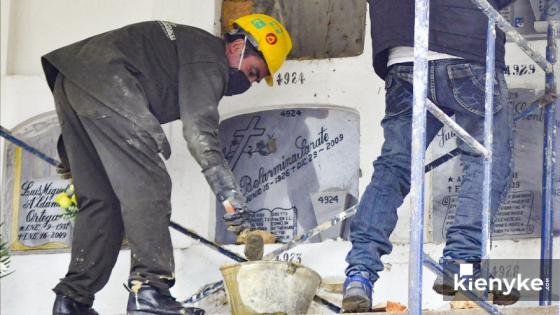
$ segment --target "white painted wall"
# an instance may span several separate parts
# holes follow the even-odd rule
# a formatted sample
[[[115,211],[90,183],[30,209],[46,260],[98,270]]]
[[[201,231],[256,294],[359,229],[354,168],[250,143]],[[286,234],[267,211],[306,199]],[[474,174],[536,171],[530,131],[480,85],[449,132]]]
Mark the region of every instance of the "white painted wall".
[[[1,58],[0,123],[8,129],[27,119],[43,112],[54,110],[52,98],[41,72],[39,57],[49,51],[91,35],[131,23],[147,20],[160,19],[197,26],[214,33],[219,29],[219,0],[124,0],[120,1],[104,0],[91,1],[85,0],[1,0]],[[371,65],[371,42],[367,25],[364,54],[357,57],[309,61],[288,61],[281,72],[303,72],[306,79],[304,84],[269,88],[263,83],[254,87],[244,95],[223,99],[220,108],[222,117],[278,105],[293,104],[327,104],[345,106],[357,109],[361,115],[361,128],[360,165],[363,175],[360,181],[360,193],[364,189],[372,173],[372,161],[379,153],[383,138],[380,124],[384,111],[384,82],[374,75]],[[0,314],[48,314],[54,296],[49,290],[65,272],[69,258],[69,254],[15,255],[12,260],[16,273],[1,280]],[[173,181],[172,203],[174,208],[173,219],[205,235],[211,235],[214,209],[214,200],[197,165],[187,152],[179,121],[165,126],[174,153],[167,165]],[[218,266],[228,260],[173,232],[176,255],[178,281],[174,292],[180,297],[185,297],[209,281],[219,279]],[[385,260],[394,266],[376,287],[376,301],[388,299],[406,302],[406,265],[409,212],[407,201],[399,211],[400,221],[392,237],[397,243],[394,253]],[[326,244],[305,246],[297,250],[304,253],[304,262],[317,270],[324,276],[342,276],[345,265],[343,259],[350,245],[345,242],[330,242]],[[120,284],[126,281],[129,263],[127,251],[123,251],[108,285],[98,296],[97,308],[103,314],[116,314],[124,312],[126,293]],[[539,240],[526,240],[517,242],[502,241],[494,243],[497,254],[516,252],[532,257],[538,257]],[[544,80],[541,71],[533,76],[509,79],[512,86],[542,88]],[[508,59],[520,63],[530,63],[516,48],[508,47]],[[426,287],[425,291],[429,300],[428,307],[440,307],[435,298]],[[437,257],[441,251],[441,244],[427,245],[427,250]],[[544,44],[539,42],[539,50],[544,52]],[[431,275],[426,275],[427,283],[431,283]],[[318,253],[330,253],[325,258]]]
[[[0,0],[0,28],[1,32],[0,41],[0,73],[3,77],[6,73],[6,68],[8,41],[8,35],[7,37],[9,27],[10,15],[10,4],[11,0]]]

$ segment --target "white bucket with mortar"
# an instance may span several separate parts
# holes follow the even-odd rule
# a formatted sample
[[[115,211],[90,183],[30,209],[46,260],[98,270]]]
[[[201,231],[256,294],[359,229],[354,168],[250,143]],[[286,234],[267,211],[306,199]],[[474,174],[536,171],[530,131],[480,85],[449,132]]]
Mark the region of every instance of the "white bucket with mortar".
[[[223,276],[230,306],[234,315],[259,314],[302,314],[306,313],[321,282],[321,278],[318,273],[304,266],[292,263],[276,261],[255,261],[225,266],[219,269]]]

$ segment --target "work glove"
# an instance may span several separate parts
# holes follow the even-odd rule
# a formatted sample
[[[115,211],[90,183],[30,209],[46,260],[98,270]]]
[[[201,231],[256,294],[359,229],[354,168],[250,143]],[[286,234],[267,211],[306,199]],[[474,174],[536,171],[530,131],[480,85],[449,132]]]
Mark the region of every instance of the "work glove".
[[[251,229],[251,225],[249,221],[249,216],[250,214],[244,197],[239,191],[231,190],[220,194],[220,199],[224,199],[222,203],[226,211],[223,218],[227,226],[227,230],[236,234],[239,234],[245,230]]]

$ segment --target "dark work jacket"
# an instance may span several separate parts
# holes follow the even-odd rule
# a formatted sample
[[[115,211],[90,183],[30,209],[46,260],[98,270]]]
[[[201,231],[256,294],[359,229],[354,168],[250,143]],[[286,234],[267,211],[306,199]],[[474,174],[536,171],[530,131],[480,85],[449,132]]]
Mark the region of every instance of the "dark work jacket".
[[[218,136],[218,104],[226,89],[228,77],[228,65],[223,41],[207,32],[193,27],[166,22],[153,21],[135,24],[94,36],[54,51],[42,57],[42,62],[49,86],[53,89],[56,78],[59,73],[107,106],[145,130],[153,137],[165,159],[171,155],[170,146],[160,125],[181,118],[183,125],[183,133],[190,152],[200,165],[215,194],[236,188],[235,179],[225,160]]]
[[[488,18],[471,0],[430,0],[429,41],[429,50],[461,57],[467,60],[483,64],[486,62],[486,45]],[[368,0],[371,25],[371,31],[373,50],[373,64],[375,72],[384,80],[388,71],[387,67],[389,51],[392,47],[403,46],[414,47],[414,36],[415,0]],[[505,53],[505,34],[497,28],[496,33],[496,66],[500,69],[505,69],[504,57]],[[515,0],[490,0],[491,5],[498,9],[504,8]]]

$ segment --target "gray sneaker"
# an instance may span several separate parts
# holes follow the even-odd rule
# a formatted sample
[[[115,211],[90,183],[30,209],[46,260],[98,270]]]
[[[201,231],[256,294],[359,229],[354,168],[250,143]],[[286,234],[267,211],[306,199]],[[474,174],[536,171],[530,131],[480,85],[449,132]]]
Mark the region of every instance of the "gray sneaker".
[[[371,311],[372,297],[372,285],[367,276],[367,272],[366,273],[348,276],[343,286],[343,293],[342,308],[344,312],[359,313]]]

